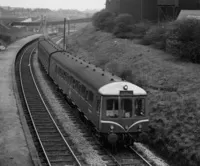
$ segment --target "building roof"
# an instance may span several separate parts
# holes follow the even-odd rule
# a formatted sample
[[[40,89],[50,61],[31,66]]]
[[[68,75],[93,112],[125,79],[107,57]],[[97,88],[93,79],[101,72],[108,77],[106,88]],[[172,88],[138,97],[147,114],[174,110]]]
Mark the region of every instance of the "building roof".
[[[200,10],[181,10],[180,14],[178,16],[177,20],[188,19],[188,18],[192,19],[196,18],[194,19],[200,19]]]

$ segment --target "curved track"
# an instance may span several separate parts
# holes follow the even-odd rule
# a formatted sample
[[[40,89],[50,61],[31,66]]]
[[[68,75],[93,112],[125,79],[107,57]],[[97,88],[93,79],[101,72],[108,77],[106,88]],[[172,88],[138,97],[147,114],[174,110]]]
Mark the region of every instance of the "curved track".
[[[75,154],[72,150],[62,134],[53,118],[46,105],[40,93],[33,76],[33,72],[31,62],[31,56],[36,48],[34,43],[27,46],[18,56],[17,60],[18,62],[16,67],[19,73],[17,74],[20,78],[17,83],[21,84],[21,90],[20,90],[23,94],[24,99],[31,121],[33,127],[37,137],[39,143],[42,150],[45,162],[43,160],[44,165],[54,166],[77,165],[81,165],[78,159]]]

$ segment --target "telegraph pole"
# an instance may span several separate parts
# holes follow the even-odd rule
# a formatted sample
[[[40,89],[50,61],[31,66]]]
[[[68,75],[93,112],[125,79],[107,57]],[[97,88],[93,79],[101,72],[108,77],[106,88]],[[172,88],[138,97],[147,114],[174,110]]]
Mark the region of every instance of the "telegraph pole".
[[[68,19],[68,36],[70,33],[70,21],[68,17],[67,21]]]
[[[64,18],[64,30],[63,34],[64,32],[63,37],[63,49],[65,50],[66,36],[66,18]]]

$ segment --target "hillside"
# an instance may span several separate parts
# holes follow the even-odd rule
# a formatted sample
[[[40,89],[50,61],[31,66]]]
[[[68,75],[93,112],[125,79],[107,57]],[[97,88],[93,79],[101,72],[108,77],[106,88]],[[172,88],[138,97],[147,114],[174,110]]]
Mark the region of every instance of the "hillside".
[[[198,110],[200,102],[200,77],[199,78],[200,69],[199,65],[184,61],[182,61],[175,57],[160,50],[155,49],[150,46],[145,46],[138,44],[135,40],[118,39],[112,36],[111,34],[97,31],[90,25],[69,37],[68,42],[69,51],[76,55],[84,58],[89,61],[118,75],[124,77],[128,80],[144,88],[148,93],[148,97],[150,105],[150,128],[152,129],[149,135],[149,141],[146,141],[147,144],[157,147],[166,156],[178,163],[175,165],[192,165],[197,166],[197,163],[200,162],[200,145],[199,141],[200,137],[200,123],[199,118],[200,114]]]

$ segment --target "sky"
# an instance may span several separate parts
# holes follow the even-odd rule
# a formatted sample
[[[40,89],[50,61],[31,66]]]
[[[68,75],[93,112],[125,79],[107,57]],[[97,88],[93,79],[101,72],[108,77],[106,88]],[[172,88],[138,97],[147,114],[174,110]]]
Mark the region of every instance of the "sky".
[[[93,9],[102,9],[106,6],[105,5],[106,0],[1,0],[0,5],[1,6],[19,7],[30,8],[47,8],[55,10],[60,9],[76,9],[80,10]]]

